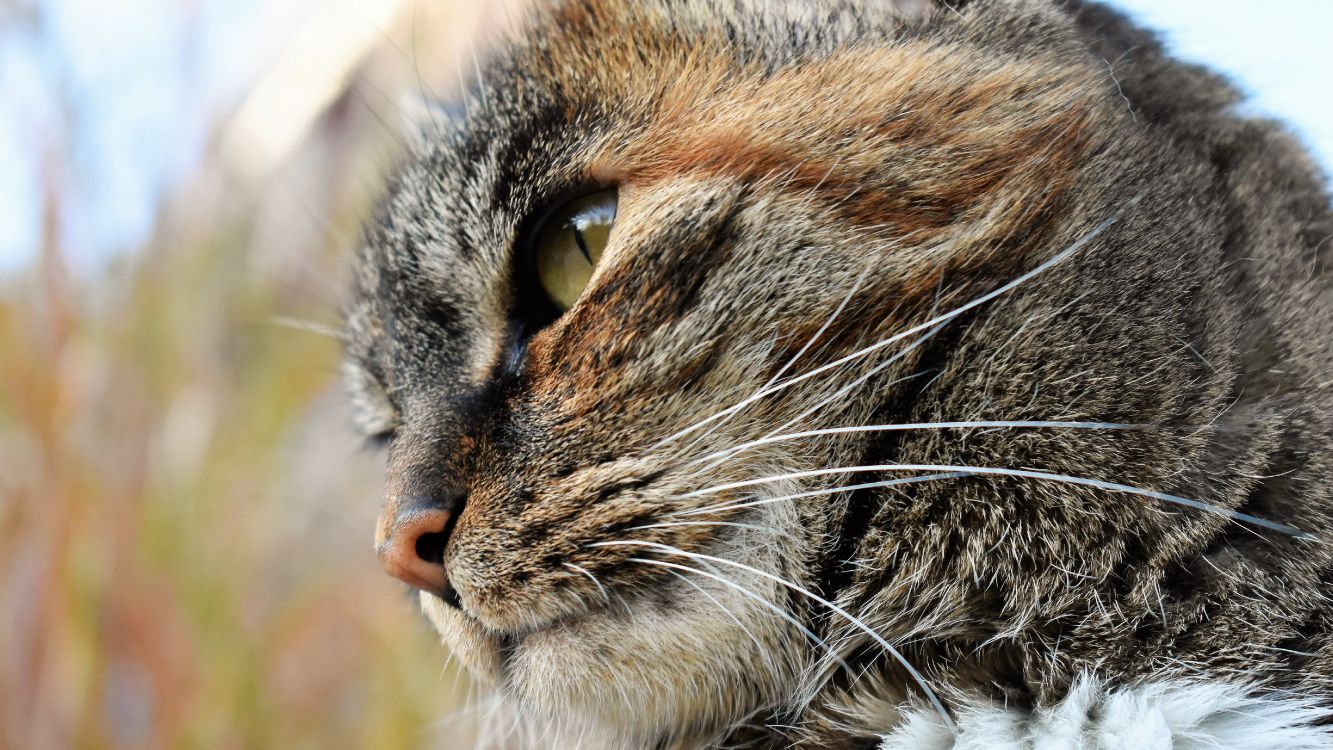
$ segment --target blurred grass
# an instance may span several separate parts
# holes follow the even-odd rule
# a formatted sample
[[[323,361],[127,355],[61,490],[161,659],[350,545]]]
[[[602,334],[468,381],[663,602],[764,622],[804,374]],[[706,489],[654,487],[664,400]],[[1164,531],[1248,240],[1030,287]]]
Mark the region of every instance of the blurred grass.
[[[54,218],[61,209],[58,185],[49,190],[47,245],[35,266],[0,282],[0,734],[1,748],[406,748],[439,745],[439,723],[459,704],[467,682],[446,666],[447,653],[416,612],[415,601],[379,570],[370,546],[383,458],[360,448],[341,411],[336,373],[337,306],[348,251],[388,158],[376,66],[403,66],[388,53],[371,62],[282,170],[260,184],[242,184],[214,159],[168,201],[150,245],[103,270],[75,277],[64,266]]]

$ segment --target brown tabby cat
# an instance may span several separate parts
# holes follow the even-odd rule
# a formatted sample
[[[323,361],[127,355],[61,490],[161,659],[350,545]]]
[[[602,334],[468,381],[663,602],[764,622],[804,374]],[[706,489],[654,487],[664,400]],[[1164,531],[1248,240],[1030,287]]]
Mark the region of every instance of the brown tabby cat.
[[[464,107],[432,117],[367,236],[348,313],[348,374],[362,428],[388,442],[388,474],[376,545],[388,572],[421,589],[422,607],[475,678],[494,687],[513,726],[541,732],[530,745],[632,748],[1327,748],[1333,676],[1333,213],[1316,167],[1280,126],[1236,115],[1237,92],[1213,73],[1169,59],[1155,39],[1104,7],[1080,0],[808,0],[570,0],[548,4],[486,63]]]

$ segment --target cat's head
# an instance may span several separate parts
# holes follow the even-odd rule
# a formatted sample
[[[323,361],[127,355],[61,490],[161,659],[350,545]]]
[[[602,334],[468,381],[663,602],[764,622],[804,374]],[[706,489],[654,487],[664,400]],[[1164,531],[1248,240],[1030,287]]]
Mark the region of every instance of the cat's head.
[[[376,544],[388,569],[421,588],[424,609],[469,670],[529,709],[637,742],[708,733],[763,711],[788,709],[848,675],[843,660],[908,679],[882,645],[814,598],[831,600],[897,643],[952,635],[985,641],[1045,604],[1073,607],[1040,590],[1048,562],[1076,558],[1074,575],[1104,576],[1130,546],[1176,522],[1184,533],[1221,522],[1205,514],[1171,522],[1159,506],[1078,486],[961,474],[948,466],[1007,467],[1124,480],[1149,483],[1183,469],[1154,437],[1068,427],[856,429],[883,424],[993,421],[1168,422],[1186,397],[1130,375],[1194,376],[1200,365],[1180,349],[1174,322],[1151,335],[1114,319],[1174,315],[1140,310],[1131,292],[1179,271],[1150,261],[1172,242],[1199,242],[1203,228],[1152,229],[1182,205],[1166,187],[1155,198],[1146,165],[1162,161],[1100,56],[1090,53],[1067,16],[1046,3],[761,3],[576,0],[551,5],[483,64],[466,103],[421,125],[421,148],[397,178],[360,254],[346,365],[362,427],[387,439],[389,469]],[[909,650],[929,673],[946,648]],[[857,471],[853,467],[896,463],[925,468]]]

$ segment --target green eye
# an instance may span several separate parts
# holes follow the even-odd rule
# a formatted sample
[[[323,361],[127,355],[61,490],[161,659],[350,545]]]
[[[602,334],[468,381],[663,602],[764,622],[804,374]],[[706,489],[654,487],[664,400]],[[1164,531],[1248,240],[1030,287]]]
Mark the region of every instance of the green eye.
[[[542,290],[552,304],[562,312],[569,309],[576,301],[589,281],[595,267],[607,245],[617,209],[617,192],[613,189],[587,195],[565,204],[548,218],[537,234],[534,260],[537,279]]]

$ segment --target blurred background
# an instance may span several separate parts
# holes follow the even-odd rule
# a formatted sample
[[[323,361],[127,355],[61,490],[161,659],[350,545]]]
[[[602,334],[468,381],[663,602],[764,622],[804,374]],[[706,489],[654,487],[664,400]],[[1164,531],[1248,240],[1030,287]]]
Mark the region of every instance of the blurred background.
[[[360,447],[340,407],[336,376],[339,293],[358,226],[398,148],[402,103],[413,95],[448,97],[458,90],[489,30],[516,14],[516,2],[459,0],[0,0],[0,749],[93,748],[437,748],[468,689],[402,589],[379,571],[370,547],[382,458]],[[1333,4],[1307,0],[1122,0],[1117,3],[1159,30],[1187,57],[1215,63],[1255,95],[1253,109],[1289,120],[1327,166],[1333,162],[1333,66],[1322,39],[1333,24]]]

